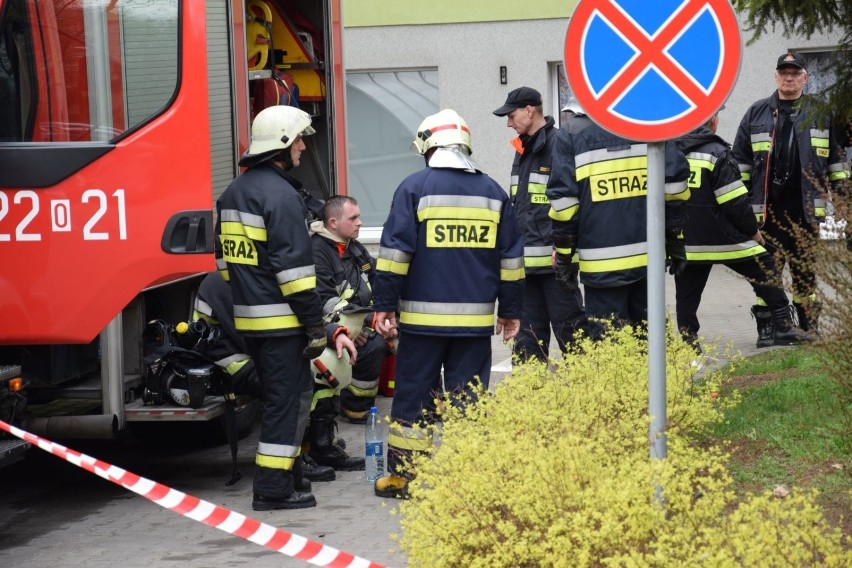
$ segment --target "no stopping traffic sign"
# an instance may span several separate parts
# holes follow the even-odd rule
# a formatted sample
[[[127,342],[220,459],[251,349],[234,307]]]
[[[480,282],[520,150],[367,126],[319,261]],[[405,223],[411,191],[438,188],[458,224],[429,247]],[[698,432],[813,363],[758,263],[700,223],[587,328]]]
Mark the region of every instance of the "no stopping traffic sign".
[[[742,42],[737,18],[728,0],[581,0],[570,20],[566,36],[564,61],[567,78],[574,94],[589,116],[605,129],[629,139],[647,141],[661,141],[676,138],[703,124],[720,108],[732,90],[738,75],[742,54]]]

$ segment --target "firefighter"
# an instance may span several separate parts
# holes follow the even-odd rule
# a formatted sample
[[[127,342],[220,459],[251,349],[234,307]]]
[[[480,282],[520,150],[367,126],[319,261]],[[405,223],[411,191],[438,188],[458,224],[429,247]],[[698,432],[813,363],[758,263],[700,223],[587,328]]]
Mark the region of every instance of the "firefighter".
[[[352,368],[351,382],[336,396],[336,390],[324,385],[316,385],[309,429],[310,455],[315,461],[345,471],[364,470],[364,458],[349,457],[346,451],[333,443],[336,426],[335,419],[339,412],[352,423],[364,424],[370,407],[374,406],[382,364],[388,350],[387,342],[372,329],[373,319],[371,282],[375,273],[375,260],[357,239],[361,225],[360,212],[356,199],[346,196],[332,196],[325,202],[321,220],[311,224],[313,252],[317,278],[317,289],[323,304],[323,312],[330,325],[343,324],[334,333],[349,332],[354,340],[357,351],[357,360]],[[353,329],[346,328],[344,319],[350,321]]]
[[[687,265],[681,274],[675,276],[677,325],[681,333],[687,341],[698,347],[698,332],[701,327],[696,313],[713,264],[722,264],[746,278],[752,286],[757,296],[767,303],[770,318],[756,317],[758,332],[757,347],[800,344],[809,338],[792,324],[788,298],[775,281],[774,259],[764,247],[765,242],[751,209],[747,191],[740,178],[739,170],[727,143],[716,134],[719,118],[718,111],[702,126],[678,140],[677,144],[689,161],[691,172],[689,184],[691,196],[686,205],[687,220],[685,230]]]
[[[781,260],[774,265],[779,276],[787,262],[793,281],[793,300],[800,328],[804,331],[816,331],[820,308],[816,300],[816,277],[800,241],[802,237],[818,238],[818,225],[826,217],[826,206],[823,195],[828,190],[840,193],[843,181],[849,179],[849,169],[845,162],[845,128],[832,122],[830,117],[816,119],[809,97],[803,95],[808,76],[805,61],[797,53],[789,52],[778,57],[775,74],[776,90],[772,95],[751,105],[740,122],[733,146],[734,156],[738,163],[742,179],[750,195],[752,207],[766,239],[766,248],[772,254],[781,253]],[[772,322],[771,313],[761,298],[753,309],[757,318]]]
[[[491,368],[491,334],[502,334],[506,342],[517,334],[520,324],[524,286],[523,241],[511,203],[503,188],[477,169],[471,158],[471,134],[466,122],[453,110],[445,109],[422,120],[412,144],[428,166],[404,179],[394,193],[390,211],[382,233],[373,298],[377,331],[387,338],[398,337],[397,374],[388,440],[388,475],[377,479],[374,488],[378,497],[407,497],[410,474],[404,467],[412,452],[428,452],[432,447],[431,430],[421,429],[435,409],[434,398],[442,391],[441,374],[449,396],[469,391],[470,384],[478,379],[487,387]]]
[[[301,156],[306,147],[302,138],[314,132],[309,114],[293,107],[279,105],[262,110],[252,123],[251,143],[239,164],[248,168],[233,181],[217,202],[215,255],[218,270],[230,285],[233,299],[235,328],[244,338],[262,385],[264,406],[256,458],[252,506],[254,510],[293,509],[316,506],[313,493],[294,490],[294,473],[309,415],[313,392],[310,361],[323,353],[327,342],[306,221],[306,208],[297,190],[302,185],[288,172],[299,165]]]
[[[624,139],[605,130],[593,122],[575,119],[577,132],[565,133],[557,139],[553,163],[554,167],[546,193],[550,201],[556,274],[569,291],[576,286],[577,270],[584,285],[586,316],[590,318],[589,333],[596,340],[606,330],[606,321],[645,328],[647,317],[647,260],[648,246],[646,236],[647,144]],[[684,204],[690,195],[686,183],[689,173],[688,162],[672,141],[665,144],[665,229],[666,251],[672,275],[682,270],[686,262],[683,238]],[[579,258],[579,264],[571,263],[575,252]]]
[[[497,116],[507,117],[507,125],[519,135],[512,142],[515,152],[511,172],[510,195],[524,239],[525,291],[521,329],[514,345],[514,353],[522,362],[533,357],[543,361],[548,359],[552,328],[557,344],[564,353],[576,330],[585,320],[582,295],[578,285],[566,293],[555,278],[551,260],[553,248],[550,238],[549,204],[545,191],[551,172],[551,156],[558,132],[552,117],[543,115],[541,94],[536,90],[525,86],[513,90],[508,94],[505,104],[492,113]]]
[[[207,345],[205,355],[216,363],[231,379],[234,394],[245,394],[262,399],[262,389],[253,362],[247,353],[248,349],[244,338],[238,333],[234,324],[231,290],[219,272],[212,272],[203,278],[196,295],[192,319],[196,321],[201,320],[220,329],[217,340]],[[299,463],[303,477],[309,481],[330,481],[336,478],[333,467],[319,465],[302,453]],[[339,352],[345,347],[334,338],[334,342]],[[310,483],[300,485],[309,491]]]

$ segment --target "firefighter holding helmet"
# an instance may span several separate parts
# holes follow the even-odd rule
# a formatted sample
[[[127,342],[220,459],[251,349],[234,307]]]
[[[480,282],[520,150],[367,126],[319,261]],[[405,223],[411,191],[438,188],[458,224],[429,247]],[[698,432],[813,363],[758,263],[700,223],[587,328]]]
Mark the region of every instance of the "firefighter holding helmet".
[[[382,234],[373,295],[377,331],[387,338],[399,337],[396,381],[388,440],[388,473],[374,483],[377,496],[406,498],[410,474],[404,467],[413,452],[428,452],[432,445],[431,435],[419,427],[430,421],[435,409],[435,394],[442,392],[441,369],[449,397],[470,391],[470,384],[478,379],[487,387],[491,368],[491,335],[498,332],[506,341],[516,335],[520,326],[524,282],[523,241],[509,197],[496,182],[478,170],[471,158],[471,135],[467,123],[454,111],[447,109],[424,119],[417,131],[412,147],[425,158],[427,167],[405,178],[396,190]]]
[[[299,166],[301,155],[306,148],[303,137],[314,133],[309,115],[296,107],[274,106],[262,110],[253,121],[251,145],[239,164],[248,168],[233,181],[217,202],[215,255],[217,268],[231,287],[235,327],[244,338],[262,385],[264,406],[256,458],[253,510],[294,509],[316,506],[316,501],[301,479],[300,450],[310,411],[313,392],[310,362],[322,353],[328,342],[318,293],[304,202],[298,191],[303,185],[288,172]]]

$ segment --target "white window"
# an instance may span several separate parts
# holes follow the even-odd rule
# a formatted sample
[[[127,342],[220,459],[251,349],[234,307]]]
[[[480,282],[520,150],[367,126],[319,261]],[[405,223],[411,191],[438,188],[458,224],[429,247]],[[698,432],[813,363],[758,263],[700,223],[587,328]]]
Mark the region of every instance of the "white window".
[[[567,115],[562,110],[568,102],[572,94],[572,92],[566,76],[563,63],[552,63],[550,67],[551,71],[551,83],[555,88],[555,92],[552,99],[557,102],[557,107],[554,112],[554,117],[558,127],[564,121]]]
[[[425,117],[439,111],[438,69],[357,72],[347,72],[347,129],[349,164],[349,194],[358,200],[364,227],[381,227],[387,217],[393,193],[401,181],[408,175],[424,167],[423,158],[410,150],[416,129]]]

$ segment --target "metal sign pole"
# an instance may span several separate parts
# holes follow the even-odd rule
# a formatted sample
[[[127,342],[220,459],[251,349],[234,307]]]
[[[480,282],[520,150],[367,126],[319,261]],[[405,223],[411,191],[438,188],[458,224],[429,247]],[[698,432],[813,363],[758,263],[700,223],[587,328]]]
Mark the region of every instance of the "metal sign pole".
[[[666,377],[665,342],[666,338],[665,305],[665,142],[656,142],[647,144],[647,228],[648,262],[647,270],[649,383],[649,414],[653,417],[650,428],[650,458],[664,459],[667,454],[665,426],[666,422]]]

